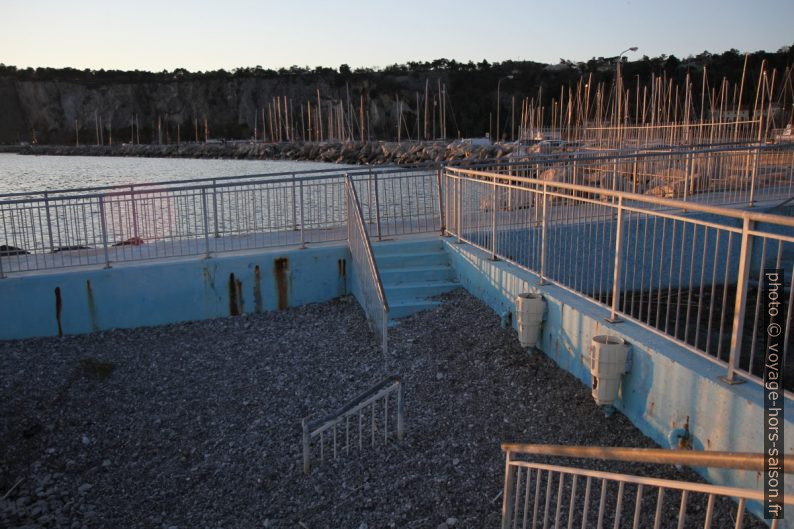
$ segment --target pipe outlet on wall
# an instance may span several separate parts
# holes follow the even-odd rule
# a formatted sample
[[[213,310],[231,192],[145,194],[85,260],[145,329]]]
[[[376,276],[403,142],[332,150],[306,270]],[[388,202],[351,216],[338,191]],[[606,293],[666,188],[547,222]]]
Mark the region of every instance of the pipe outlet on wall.
[[[515,302],[518,336],[521,346],[526,348],[535,349],[539,337],[545,311],[546,303],[542,296],[538,293],[527,292],[518,295]]]

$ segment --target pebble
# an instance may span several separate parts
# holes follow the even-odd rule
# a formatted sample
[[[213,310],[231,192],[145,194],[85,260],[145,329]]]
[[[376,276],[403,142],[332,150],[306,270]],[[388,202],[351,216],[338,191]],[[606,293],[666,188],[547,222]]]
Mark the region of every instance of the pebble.
[[[1,423],[0,475],[26,477],[0,506],[0,527],[21,527],[51,515],[50,527],[110,527],[169,529],[173,527],[262,527],[307,528],[430,527],[499,527],[501,502],[490,502],[503,488],[504,459],[498,444],[503,441],[655,447],[618,412],[606,422],[592,400],[589,388],[540,353],[528,358],[511,329],[502,329],[497,314],[461,289],[443,296],[444,305],[404,319],[388,333],[394,351],[389,374],[399,374],[404,384],[406,439],[384,443],[381,423],[377,424],[375,445],[358,450],[358,420],[350,421],[353,448],[347,455],[342,434],[336,460],[326,436],[323,462],[316,447],[311,476],[302,473],[300,419],[321,417],[337,409],[384,378],[382,354],[357,302],[350,297],[257,315],[54,338],[0,342],[0,415],[28,425],[30,416],[53,429],[27,440],[15,421]],[[86,357],[121,366],[105,381],[75,377],[76,367]],[[732,527],[733,503],[717,502],[713,527]],[[699,480],[693,472],[660,467],[658,477]],[[38,519],[29,519],[30,500],[43,493]],[[632,472],[632,466],[615,463],[595,469]],[[676,516],[678,504],[664,502],[664,519]],[[54,448],[39,463],[31,446]],[[598,511],[599,494],[592,494],[592,512]],[[765,527],[745,517],[746,528]],[[87,502],[101,491],[101,501]],[[217,289],[225,278],[214,277]],[[246,296],[253,285],[242,284]],[[438,375],[451,382],[438,384]],[[259,263],[269,271],[273,263]]]

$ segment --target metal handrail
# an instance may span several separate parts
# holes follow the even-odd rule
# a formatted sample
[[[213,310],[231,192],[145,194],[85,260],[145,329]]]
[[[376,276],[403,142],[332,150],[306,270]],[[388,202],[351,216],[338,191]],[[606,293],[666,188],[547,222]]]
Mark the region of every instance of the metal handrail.
[[[349,175],[356,176],[365,176],[370,174],[371,168],[358,170],[318,171],[323,174],[316,174],[294,177],[301,173],[279,173],[188,180],[145,183],[103,187],[66,189],[53,191],[48,190],[5,194],[0,194],[0,204],[8,205],[49,201],[85,199],[97,198],[107,196],[119,197],[152,193],[162,193],[178,191],[195,191],[230,188],[237,186],[249,186],[261,184],[277,184],[305,182],[333,179],[342,179]],[[435,165],[421,166],[392,167],[385,169],[378,169],[377,173],[381,175],[400,173],[413,170],[434,169]],[[3,199],[3,197],[30,197],[30,195],[43,195],[40,197]],[[171,185],[184,183],[190,184],[202,181],[202,185]],[[135,188],[157,186],[155,189],[137,189]],[[245,179],[245,182],[237,182],[236,179]],[[290,177],[278,178],[272,178],[275,176],[280,177],[285,175]],[[160,187],[168,184],[171,187]],[[93,191],[90,193],[82,193],[85,191]],[[250,180],[258,177],[260,180]]]
[[[538,275],[542,284],[548,281],[610,308],[609,322],[619,321],[619,315],[677,343],[717,364],[728,367],[723,380],[728,383],[737,383],[736,372],[756,383],[763,383],[754,370],[752,349],[749,356],[749,368],[739,366],[748,358],[743,356],[743,338],[753,240],[774,241],[778,245],[794,243],[794,218],[784,216],[577,184],[448,166],[445,170],[447,199],[452,205],[452,216],[445,228],[461,241],[471,243],[496,258],[506,259]],[[631,254],[634,266],[630,283],[633,289],[638,255],[644,260],[648,250],[645,240],[638,250],[636,239],[633,250],[623,248],[624,230],[633,224],[636,230],[642,217],[672,220],[670,230],[674,239],[677,231],[681,232],[680,242],[668,243],[683,245],[686,227],[703,229],[701,241],[705,249],[707,237],[712,236],[712,247],[724,233],[737,237],[739,246],[738,273],[732,272],[730,263],[721,263],[720,286],[735,284],[735,301],[730,302],[734,310],[726,328],[730,334],[730,344],[726,345],[727,361],[723,359],[720,345],[710,353],[708,339],[702,351],[695,335],[692,345],[686,335],[690,316],[688,309],[681,340],[677,320],[669,328],[670,302],[666,302],[664,317],[660,320],[661,312],[656,312],[656,326],[650,322],[651,303],[643,310],[649,322],[642,321],[643,306],[638,305],[639,316],[635,317],[633,292],[630,310],[622,303],[626,276],[621,269]],[[557,266],[550,274],[546,263],[549,257],[549,229],[555,229],[555,245],[561,229],[580,230],[578,221],[588,219],[580,213],[562,210],[562,217],[548,212],[552,199],[562,199],[558,204],[574,204],[585,214],[599,212],[592,222],[607,222],[612,226],[601,235],[609,240],[600,252],[598,293],[568,283],[561,275],[570,274],[568,268],[560,272],[559,259],[550,265]],[[523,246],[511,238],[511,248],[497,248],[500,228],[511,230],[520,226],[535,231]],[[663,224],[657,273],[659,285],[657,290],[650,285],[657,278],[651,277],[645,290],[645,271],[640,271],[639,298],[647,291],[650,299],[654,292],[661,298],[663,248],[665,229]],[[499,193],[510,198],[512,192],[516,208],[533,208],[532,216],[496,215]],[[692,290],[694,283],[685,287],[684,262],[682,258],[676,265],[678,276],[677,296],[683,288]],[[473,195],[492,202],[464,203],[462,183],[473,187]],[[462,227],[464,207],[467,215],[474,213],[475,231],[470,237]],[[682,216],[678,212],[714,214],[719,219],[705,219]],[[717,262],[716,253],[710,269],[712,294],[716,286]],[[673,269],[669,267],[665,290],[667,294],[673,291]],[[692,283],[695,263],[693,252],[687,269]],[[758,329],[760,296],[756,301],[754,329]],[[651,238],[650,259],[654,259],[656,240],[654,234]],[[701,295],[706,264],[702,264],[700,269]],[[714,301],[708,305],[709,332]],[[761,229],[756,223],[764,223],[779,229]],[[515,258],[516,252],[525,254],[526,263]],[[568,252],[564,260],[572,256],[563,242],[561,252]],[[669,258],[663,265],[672,267],[675,259]],[[692,316],[701,317],[699,306]],[[721,318],[718,323],[721,334],[724,323]],[[694,246],[696,235],[692,235],[689,244]],[[790,389],[784,389],[784,395],[791,397]],[[683,301],[677,299],[675,312]]]
[[[199,189],[205,186],[182,186],[187,184],[209,183],[211,188],[217,183],[233,181],[247,181],[258,178],[267,178],[269,183],[274,183],[274,177],[298,177],[304,179],[313,176],[320,178],[340,178],[347,174],[352,175],[368,174],[372,169],[372,165],[359,168],[327,169],[316,169],[255,174],[197,178],[184,180],[162,180],[129,184],[122,184],[24,192],[0,193],[0,199],[40,194],[55,195],[91,192],[113,191],[157,186],[159,191],[169,190],[160,187],[177,185],[181,189]],[[607,151],[597,155],[581,153],[588,151],[546,154],[532,153],[531,157],[532,163],[541,163],[558,159],[574,159],[578,162],[621,159],[640,157],[660,157],[671,153],[658,151],[661,149],[675,149],[677,154],[704,154],[720,152],[765,151],[777,151],[794,150],[794,144],[743,144],[708,144],[709,148],[696,148],[704,145],[655,147],[654,148],[622,149]],[[488,158],[472,164],[465,161],[460,161],[443,164],[446,168],[464,164],[470,167],[477,167],[496,164],[507,167],[529,163],[525,161],[513,161],[503,158]],[[430,169],[438,166],[437,162],[424,162],[414,164],[378,166],[378,172],[384,174],[412,169]]]
[[[374,329],[381,339],[381,347],[384,360],[384,372],[389,373],[388,327],[389,313],[389,307],[382,281],[374,256],[369,234],[364,221],[361,206],[355,186],[351,177],[346,175],[345,179],[348,209],[348,244],[356,270],[354,276],[360,286],[361,304]],[[377,301],[373,300],[372,297],[377,297]],[[368,270],[361,270],[364,266]]]
[[[354,226],[362,232],[365,245],[368,263],[370,267],[370,271],[375,281],[378,296],[382,304],[384,311],[388,312],[389,308],[380,274],[375,261],[374,254],[369,236],[365,226],[360,203],[357,192],[351,178],[347,175],[346,180],[348,191],[352,194],[354,209],[351,216]]]
[[[311,470],[312,441],[319,436],[321,445],[320,454],[322,459],[323,455],[322,445],[324,432],[330,431],[333,438],[333,456],[337,455],[337,427],[344,423],[345,435],[344,449],[348,453],[351,445],[350,439],[349,422],[351,417],[359,416],[358,427],[359,449],[363,448],[363,415],[366,408],[372,408],[372,417],[371,446],[375,445],[375,407],[379,400],[384,402],[382,427],[384,440],[388,440],[388,398],[392,393],[396,393],[396,435],[398,442],[404,439],[404,414],[402,382],[398,376],[389,376],[373,387],[357,396],[340,409],[319,419],[311,420],[306,416],[302,421],[302,444],[304,473],[309,474]]]
[[[697,520],[698,525],[708,529],[713,526],[718,508],[717,499],[733,499],[738,504],[734,513],[727,512],[735,521],[735,527],[741,527],[749,502],[768,501],[763,490],[736,487],[590,469],[514,458],[520,456],[560,457],[668,465],[685,465],[697,468],[714,468],[757,471],[764,471],[764,454],[679,450],[645,449],[618,447],[573,446],[505,443],[501,446],[505,454],[505,470],[502,497],[502,529],[515,529],[523,519],[523,527],[536,527],[539,521],[543,527],[560,527],[564,517],[568,527],[587,527],[591,507],[597,504],[590,498],[600,487],[600,498],[597,511],[591,513],[598,518],[597,526],[602,528],[607,517],[614,518],[614,527],[619,527],[623,517],[634,527],[640,527],[643,521],[660,528],[666,492],[678,493],[674,500],[678,504],[677,524],[677,528],[689,527],[687,516],[702,512],[703,520]],[[774,506],[794,505],[794,496],[784,494],[774,497]],[[656,496],[656,505],[652,511],[642,511],[648,496]],[[782,469],[784,473],[794,473],[794,467],[790,465]],[[577,487],[584,480],[584,495]],[[634,505],[628,504],[634,491]],[[773,520],[771,528],[777,527],[778,520]],[[701,508],[691,507],[690,503],[700,504]],[[610,488],[612,497],[607,499]]]
[[[637,448],[555,445],[537,444],[503,443],[500,449],[509,454],[524,454],[536,456],[553,456],[582,459],[597,459],[601,460],[672,465],[683,465],[695,467],[722,468],[740,470],[764,471],[765,454],[734,452],[653,449]],[[786,461],[782,470],[788,474],[794,473],[794,453],[790,456],[780,457],[781,462]]]
[[[697,202],[690,202],[622,191],[617,191],[578,184],[573,184],[562,182],[547,181],[539,179],[452,167],[447,167],[446,172],[484,179],[518,182],[539,186],[535,188],[519,188],[525,191],[538,191],[542,188],[554,188],[591,194],[596,194],[606,197],[644,203],[659,206],[713,214],[744,220],[745,219],[756,222],[766,222],[794,228],[794,217],[788,217],[784,216],[710,205]],[[563,195],[567,198],[571,195]]]
[[[589,162],[607,160],[611,161],[624,159],[645,158],[662,158],[671,154],[682,155],[687,154],[694,155],[724,153],[742,153],[794,151],[794,144],[740,143],[742,144],[707,144],[687,146],[675,145],[670,145],[629,149],[599,149],[598,154],[594,154],[589,151],[575,151],[545,154],[539,153],[530,153],[526,160],[512,160],[508,158],[488,159],[472,164],[465,164],[469,167],[485,165],[516,166],[561,160],[581,162]],[[456,164],[446,164],[446,167],[454,168]]]

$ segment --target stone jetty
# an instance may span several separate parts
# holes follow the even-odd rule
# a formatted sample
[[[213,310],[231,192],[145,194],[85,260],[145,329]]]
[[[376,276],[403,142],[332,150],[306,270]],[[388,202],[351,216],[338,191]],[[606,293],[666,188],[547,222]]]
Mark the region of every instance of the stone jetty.
[[[515,144],[477,144],[464,140],[451,141],[413,142],[344,142],[298,143],[221,142],[170,144],[171,145],[127,144],[108,146],[85,145],[75,146],[34,145],[18,147],[19,154],[51,155],[112,156],[184,158],[278,160],[313,161],[346,164],[414,164],[426,162],[446,162],[466,160],[473,161],[505,157],[511,154],[515,148]]]

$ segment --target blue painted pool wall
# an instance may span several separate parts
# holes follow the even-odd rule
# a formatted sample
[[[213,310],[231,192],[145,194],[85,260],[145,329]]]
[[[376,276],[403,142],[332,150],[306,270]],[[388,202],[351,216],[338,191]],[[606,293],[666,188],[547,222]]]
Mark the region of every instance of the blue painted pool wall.
[[[251,254],[119,265],[108,269],[85,269],[36,275],[12,276],[0,280],[0,340],[58,335],[55,289],[59,288],[61,301],[60,317],[62,334],[77,334],[116,328],[130,328],[228,316],[236,312],[247,314],[329,300],[347,293],[350,257],[346,244],[262,252]]]
[[[592,380],[588,367],[588,350],[593,336],[603,334],[621,336],[631,345],[631,372],[624,377],[616,407],[647,435],[662,446],[669,446],[668,436],[672,430],[682,427],[688,418],[696,450],[763,452],[763,389],[751,382],[730,387],[719,380],[725,369],[629,321],[616,324],[607,324],[608,310],[554,285],[538,286],[538,277],[504,261],[491,261],[488,254],[468,244],[458,244],[452,239],[446,239],[446,247],[461,285],[501,314],[515,311],[514,299],[519,292],[539,290],[547,301],[547,309],[539,349],[590,388]],[[699,473],[714,484],[760,488],[761,476],[755,472],[699,469]],[[785,405],[786,453],[794,453],[794,403],[788,398]],[[794,493],[794,483],[788,480],[786,494]],[[504,441],[533,442],[533,439],[512,439]],[[753,510],[759,512],[760,506],[754,503]]]

